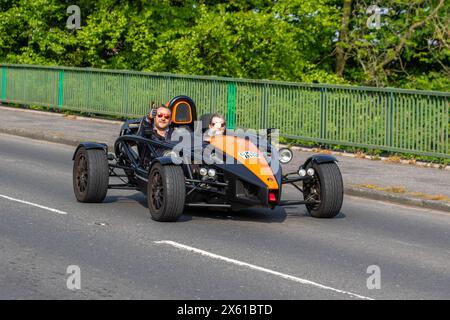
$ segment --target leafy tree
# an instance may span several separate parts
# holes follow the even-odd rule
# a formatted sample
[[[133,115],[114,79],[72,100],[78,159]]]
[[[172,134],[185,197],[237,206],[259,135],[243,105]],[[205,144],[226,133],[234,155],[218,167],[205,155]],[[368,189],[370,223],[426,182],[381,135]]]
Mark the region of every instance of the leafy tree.
[[[377,2],[383,13],[381,17],[381,25],[379,29],[369,29],[366,22],[368,18],[366,11],[373,2],[358,0],[354,1],[344,0],[346,6],[342,20],[341,35],[338,43],[337,66],[336,73],[353,81],[362,82],[366,84],[380,86],[396,84],[405,84],[417,77],[423,78],[424,75],[429,74],[434,78],[449,78],[449,23],[450,3],[443,0],[425,0],[403,1],[397,0],[381,1]],[[442,86],[445,82],[437,81],[435,89],[449,90]]]
[[[73,3],[69,0],[0,0],[0,62],[143,70],[163,72],[314,82],[360,84],[380,86],[397,86],[423,89],[446,90],[450,87],[449,0],[384,0],[250,0],[246,1],[232,0],[133,0],[78,0],[77,4],[81,10],[81,30],[66,29],[67,7]],[[367,24],[369,5],[377,5],[382,9],[380,29],[370,29]]]

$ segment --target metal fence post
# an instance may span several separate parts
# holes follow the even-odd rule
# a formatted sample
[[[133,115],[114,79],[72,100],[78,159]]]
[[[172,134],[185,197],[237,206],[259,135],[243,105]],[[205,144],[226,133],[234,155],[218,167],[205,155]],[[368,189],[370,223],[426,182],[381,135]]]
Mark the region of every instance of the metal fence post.
[[[450,144],[449,140],[450,134],[450,101],[446,100],[448,101],[444,101],[445,105],[444,110],[445,119],[444,123],[446,124],[446,129],[444,129],[445,141],[445,148],[444,153],[449,154],[450,152]]]
[[[261,128],[257,128],[260,129],[266,129],[268,128],[268,124],[269,104],[269,98],[268,96],[269,88],[267,83],[265,83],[263,89],[262,109],[261,112]]]
[[[229,82],[227,86],[227,127],[231,129],[235,129],[236,123],[236,83],[232,82]]]
[[[165,93],[164,102],[169,100],[170,99],[171,85],[171,78],[169,76],[165,75],[164,77],[165,81],[165,89],[166,87]]]
[[[1,102],[5,102],[6,100],[6,68],[4,65],[2,68],[2,76],[1,87]]]
[[[123,84],[124,82],[124,89],[123,102],[123,106],[125,113],[126,116],[129,116],[129,103],[128,96],[129,84],[129,80],[130,76],[128,75],[124,75],[125,78]]]
[[[391,91],[389,95],[387,110],[386,111],[386,123],[385,140],[385,144],[388,146],[392,147],[393,143],[393,109],[394,99],[393,94]]]
[[[327,118],[326,120],[327,115],[326,100],[326,96],[327,88],[320,88],[320,138],[322,139],[326,139],[326,124]]]
[[[62,108],[63,102],[63,84],[64,74],[64,70],[60,70],[58,74],[58,97],[57,104],[58,108]]]

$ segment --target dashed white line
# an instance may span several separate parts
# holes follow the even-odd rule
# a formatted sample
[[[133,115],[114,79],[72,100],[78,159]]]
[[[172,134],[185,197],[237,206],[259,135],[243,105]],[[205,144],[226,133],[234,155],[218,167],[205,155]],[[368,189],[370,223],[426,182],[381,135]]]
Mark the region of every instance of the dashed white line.
[[[12,201],[28,205],[36,207],[42,209],[52,212],[65,215],[67,212],[62,211],[44,206],[30,202],[18,199],[13,198],[8,196],[2,195],[0,193],[0,198],[3,198]]]
[[[193,252],[206,256],[210,258],[220,260],[237,265],[249,268],[255,270],[271,274],[282,278],[306,285],[313,286],[318,288],[335,292],[342,294],[348,295],[357,298],[367,300],[375,300],[372,298],[360,295],[350,292],[342,290],[327,286],[305,279],[286,274],[265,268],[237,260],[218,255],[213,253],[192,247],[179,243],[173,241],[165,240],[161,241],[154,241],[154,243],[159,244],[166,244],[172,246],[176,248]]]

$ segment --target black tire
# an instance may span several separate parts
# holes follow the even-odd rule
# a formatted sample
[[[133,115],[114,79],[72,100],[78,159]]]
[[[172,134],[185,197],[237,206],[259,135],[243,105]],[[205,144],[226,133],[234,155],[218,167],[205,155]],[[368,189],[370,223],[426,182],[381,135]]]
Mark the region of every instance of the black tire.
[[[185,203],[186,192],[184,172],[180,166],[172,165],[166,165],[164,166],[159,163],[155,163],[150,170],[148,185],[148,207],[153,220],[163,222],[169,222],[176,221],[182,215]]]
[[[88,203],[98,203],[103,202],[107,194],[109,179],[109,167],[106,153],[104,150],[96,149],[87,150],[82,147],[76,152],[73,169],[73,187],[76,198],[79,202]]]
[[[305,200],[309,198],[320,201],[320,204],[307,204],[306,207],[311,216],[318,218],[332,218],[339,214],[343,201],[343,190],[344,192],[342,177],[340,170],[336,163],[323,163],[321,164],[313,163],[312,167],[315,171],[314,180],[304,184],[304,196]]]

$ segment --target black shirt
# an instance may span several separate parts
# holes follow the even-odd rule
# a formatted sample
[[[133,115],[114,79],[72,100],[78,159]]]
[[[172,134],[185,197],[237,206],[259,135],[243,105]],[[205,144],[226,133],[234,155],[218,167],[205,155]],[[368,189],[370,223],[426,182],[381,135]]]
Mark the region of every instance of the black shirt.
[[[173,128],[169,126],[166,132],[165,136],[159,135],[155,127],[154,128],[154,123],[148,120],[146,115],[142,120],[139,128],[137,134],[138,135],[151,140],[159,141],[163,142],[164,141],[170,141],[173,132]],[[155,150],[158,156],[162,156],[164,152],[168,148],[160,147],[155,147]],[[143,155],[141,152],[141,156],[145,158],[150,156],[148,148],[144,147],[143,150]]]

